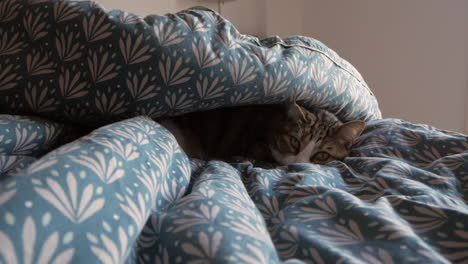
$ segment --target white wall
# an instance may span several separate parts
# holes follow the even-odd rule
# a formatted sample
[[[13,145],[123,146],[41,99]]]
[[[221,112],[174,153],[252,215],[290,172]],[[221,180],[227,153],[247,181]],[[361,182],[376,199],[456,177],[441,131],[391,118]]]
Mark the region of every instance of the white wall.
[[[114,9],[121,9],[138,15],[143,16],[150,14],[164,14],[169,12],[173,12],[178,9],[177,2],[173,0],[129,0],[93,0],[99,3],[104,7],[109,10]]]
[[[468,64],[467,60],[468,46],[468,5],[466,0],[391,0],[355,0],[351,1],[331,0],[312,0],[303,2],[303,33],[321,40],[358,68],[378,98],[384,117],[398,117],[414,122],[428,123],[441,128],[463,132],[467,125],[468,114],[466,102],[468,98]]]
[[[266,26],[265,27],[264,35],[267,36],[277,35],[282,37],[294,35],[304,35],[306,23],[304,23],[304,19],[303,17],[305,13],[303,9],[307,0],[292,0],[288,1],[280,0],[267,0],[265,7],[266,12],[265,19]]]
[[[266,16],[265,4],[270,0],[225,0],[225,3],[222,8],[222,15],[234,24],[239,31],[243,33],[263,37],[265,29],[265,14]],[[184,0],[177,0],[182,1]]]
[[[464,44],[465,48],[465,73],[466,83],[468,83],[468,34],[466,30],[464,34],[465,36],[465,40]],[[464,116],[465,128],[464,133],[468,135],[468,87],[466,92],[465,99],[465,118]],[[466,27],[464,28],[468,28],[468,0],[467,2],[466,0],[464,9],[465,11],[465,23]]]
[[[218,11],[218,0],[129,0],[95,0],[107,9],[120,9],[137,14],[141,16],[145,16],[151,14],[155,14],[162,15],[167,13],[174,12],[187,8],[195,6],[205,6],[217,11]],[[269,0],[225,0],[221,10],[222,15],[235,24],[238,29],[243,33],[264,36],[263,32],[265,31],[265,2]]]

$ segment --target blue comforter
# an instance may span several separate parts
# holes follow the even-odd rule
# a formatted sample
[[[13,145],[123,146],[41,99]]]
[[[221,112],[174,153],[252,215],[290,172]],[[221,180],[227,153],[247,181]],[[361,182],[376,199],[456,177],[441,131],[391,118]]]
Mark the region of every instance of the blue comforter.
[[[468,207],[466,203],[468,180],[468,136],[393,119],[369,121],[366,130],[354,146],[350,157],[324,165],[296,164],[269,170],[254,167],[248,163],[229,164],[221,161],[189,160],[168,131],[147,117],[136,117],[103,127],[70,143],[60,146],[37,159],[50,146],[55,146],[67,128],[49,121],[2,115],[0,119],[1,139],[1,169],[3,173],[0,189],[0,259],[5,263],[81,263],[85,262],[120,263],[279,263],[283,262],[306,263],[443,263],[467,261],[468,236]]]
[[[232,24],[211,10],[191,9],[168,15],[140,17],[120,10],[108,11],[95,2],[58,0],[23,1],[1,0],[0,5],[0,263],[283,263],[466,263],[468,259],[468,136],[399,120],[382,119],[376,99],[358,71],[321,42],[307,37],[269,38],[263,40],[239,33]],[[281,103],[293,100],[304,106],[325,108],[344,121],[363,119],[368,125],[347,159],[322,165],[294,164],[273,169],[263,169],[246,162],[228,164],[221,161],[189,160],[170,133],[153,120],[160,117],[229,106]]]

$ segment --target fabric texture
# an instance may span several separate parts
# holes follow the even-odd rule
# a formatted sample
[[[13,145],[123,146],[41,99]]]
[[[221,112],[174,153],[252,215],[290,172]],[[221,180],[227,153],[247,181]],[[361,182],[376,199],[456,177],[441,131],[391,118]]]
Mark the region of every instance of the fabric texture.
[[[320,42],[304,37],[259,39],[241,34],[228,22],[211,10],[193,9],[174,14],[142,18],[122,11],[106,11],[96,3],[47,0],[0,1],[0,111],[9,115],[0,115],[0,263],[352,263],[466,263],[468,259],[468,136],[393,119],[381,119],[376,100],[359,74],[353,67]],[[232,105],[282,103],[295,99],[300,105],[323,107],[337,114],[343,120],[366,119],[366,129],[353,147],[350,157],[324,165],[296,164],[270,169],[258,168],[247,162],[233,163],[189,159],[169,132],[151,118]],[[100,127],[89,133],[86,128]]]
[[[160,211],[182,196],[189,183],[190,167],[188,160],[168,131],[147,118],[141,117],[98,129],[90,134],[49,153],[20,172],[4,179],[0,187],[0,209],[3,221],[0,226],[1,257],[3,263],[67,263],[72,260],[76,263],[122,263],[127,259],[141,230],[145,224],[152,210]]]
[[[376,100],[361,76],[354,67],[317,40],[304,37],[292,37],[283,40],[277,37],[260,40],[251,36],[240,34],[230,22],[208,9],[193,9],[163,16],[154,15],[143,18],[118,10],[108,12],[95,2],[66,1],[60,0],[32,1],[5,0],[1,2],[0,15],[0,108],[2,113],[37,115],[55,120],[95,127],[139,115],[146,115],[154,118],[166,115],[176,115],[186,112],[233,105],[281,103],[287,100],[295,100],[306,106],[316,106],[325,108],[337,114],[342,120],[363,119],[369,120],[381,117]]]
[[[335,263],[339,262],[392,263],[466,263],[468,208],[466,204],[468,177],[468,136],[392,119],[369,121],[365,131],[353,148],[351,157],[324,165],[296,164],[269,170],[254,167],[249,163],[227,163],[219,161],[188,160],[168,131],[147,117],[137,117],[101,128],[86,136],[53,150],[23,170],[3,177],[0,186],[0,260],[5,263],[39,262],[44,263],[134,263],[283,263]]]
[[[0,115],[0,176],[15,172],[26,167],[42,155],[46,153],[62,143],[67,131],[67,127],[61,124],[38,118],[20,116]]]

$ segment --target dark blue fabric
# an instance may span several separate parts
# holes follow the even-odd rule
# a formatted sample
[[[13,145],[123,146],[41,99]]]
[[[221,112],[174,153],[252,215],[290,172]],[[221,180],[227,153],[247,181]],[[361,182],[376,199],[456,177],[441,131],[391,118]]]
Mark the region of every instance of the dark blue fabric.
[[[187,112],[233,105],[280,103],[290,100],[295,100],[306,106],[315,106],[325,108],[337,114],[343,120],[364,119],[369,120],[381,117],[376,99],[359,73],[354,67],[320,42],[311,38],[301,37],[259,39],[239,33],[233,25],[213,11],[206,9],[193,9],[163,16],[153,15],[143,18],[119,10],[107,11],[94,2],[54,0],[36,1],[4,0],[0,5],[0,113],[37,115],[58,121],[65,121],[94,128],[101,125],[140,115],[146,115],[154,118],[166,115],[175,115]]]

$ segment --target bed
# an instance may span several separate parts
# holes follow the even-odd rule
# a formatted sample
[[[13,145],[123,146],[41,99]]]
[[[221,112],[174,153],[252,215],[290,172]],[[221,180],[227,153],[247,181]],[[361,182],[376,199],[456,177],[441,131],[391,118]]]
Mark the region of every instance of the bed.
[[[6,1],[0,2],[0,263],[466,263],[468,259],[468,208],[465,201],[468,190],[468,136],[398,119],[382,119],[377,100],[357,70],[322,43],[312,38],[297,36],[285,38],[273,37],[261,39],[239,33],[231,23],[210,9],[194,8],[174,14],[142,17],[119,10],[107,11],[97,3],[56,0]],[[285,103],[293,100],[306,107],[322,107],[334,113],[342,120],[366,119],[366,129],[354,145],[348,158],[323,165],[296,164],[270,169],[258,168],[247,162],[227,163],[222,161],[189,159],[170,133],[156,122],[157,118],[223,107],[257,104]]]

